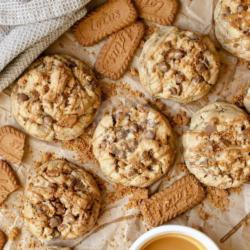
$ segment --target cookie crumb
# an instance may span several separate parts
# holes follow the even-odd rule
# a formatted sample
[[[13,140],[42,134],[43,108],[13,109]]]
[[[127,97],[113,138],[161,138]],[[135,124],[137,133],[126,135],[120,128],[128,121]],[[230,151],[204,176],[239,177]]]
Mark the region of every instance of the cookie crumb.
[[[230,201],[229,199],[229,195],[228,191],[225,190],[212,187],[207,187],[207,197],[211,204],[213,205],[217,208],[223,211],[227,210],[229,206]]]
[[[77,138],[73,140],[63,142],[63,147],[66,149],[76,152],[77,156],[77,159],[82,163],[88,162],[92,162],[97,163],[92,151],[92,144],[91,142],[94,130],[93,124],[92,126],[87,129],[84,134]]]
[[[198,214],[200,218],[204,221],[207,221],[211,215],[207,212],[205,210],[203,205],[202,205],[198,207]]]
[[[15,241],[19,236],[21,232],[21,231],[18,227],[14,227],[14,229],[13,227],[9,233],[8,238],[10,241]]]
[[[185,111],[182,111],[180,112],[175,115],[174,116],[172,119],[172,120],[175,125],[179,125],[186,126],[190,123],[190,118]]]

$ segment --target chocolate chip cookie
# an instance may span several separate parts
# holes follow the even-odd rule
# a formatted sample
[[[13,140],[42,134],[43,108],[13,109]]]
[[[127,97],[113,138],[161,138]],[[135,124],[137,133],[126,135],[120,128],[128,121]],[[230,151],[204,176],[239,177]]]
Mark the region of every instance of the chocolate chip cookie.
[[[103,116],[96,129],[93,138],[93,151],[95,156],[99,162],[100,167],[103,172],[111,182],[119,183],[128,186],[145,187],[151,184],[167,173],[174,160],[175,153],[174,136],[171,128],[166,118],[158,112],[151,108],[140,104],[134,104],[116,108]]]
[[[16,120],[25,130],[29,134],[39,139],[47,141],[58,140],[70,140],[75,138],[82,134],[85,128],[91,123],[96,112],[100,104],[100,91],[96,83],[95,77],[91,69],[84,63],[79,60],[68,56],[55,55],[53,56],[45,56],[34,63],[26,72],[23,76],[19,78],[14,88],[11,96],[12,104],[12,112]]]
[[[219,0],[216,5],[214,13],[215,27],[215,33],[218,40],[224,48],[231,53],[236,56],[244,59],[250,62],[250,49],[249,51],[250,45],[250,0],[239,1],[241,0]]]
[[[183,135],[184,157],[188,170],[197,177],[200,181],[206,185],[224,189],[239,186],[249,179],[250,173],[250,122],[249,118],[245,112],[234,105],[222,102],[215,102],[217,103],[210,104],[195,113],[191,120],[190,129]]]
[[[161,98],[170,99],[182,103],[188,103],[199,99],[208,93],[217,80],[220,65],[218,56],[214,46],[208,37],[199,35],[190,31],[184,31],[172,26],[171,26],[160,29],[161,30],[153,34],[146,42],[140,57],[140,61],[139,74],[141,83],[149,92],[153,96],[157,98]]]
[[[25,196],[23,213],[25,221],[31,233],[41,240],[64,239],[71,239],[79,237],[91,229],[94,225],[98,216],[100,208],[100,192],[92,176],[83,169],[65,160],[54,160],[43,164],[29,180],[25,189]]]

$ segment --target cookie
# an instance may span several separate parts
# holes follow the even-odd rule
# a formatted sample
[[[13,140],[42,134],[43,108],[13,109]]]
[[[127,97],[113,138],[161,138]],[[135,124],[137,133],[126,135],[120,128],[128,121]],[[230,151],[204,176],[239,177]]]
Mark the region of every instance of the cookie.
[[[11,193],[15,191],[20,187],[19,182],[14,172],[10,166],[5,162],[1,160],[0,161],[0,204],[2,204],[7,198]]]
[[[96,183],[92,176],[83,169],[65,160],[54,160],[44,163],[29,180],[24,192],[24,206],[23,213],[25,221],[31,233],[41,240],[48,240],[57,239],[62,240],[73,239],[81,236],[90,230],[96,222],[100,208],[100,193]]]
[[[20,164],[22,161],[23,156],[24,152],[25,140],[25,134],[13,127],[9,126],[5,126],[0,128],[0,155],[6,159],[8,161],[15,164]]]
[[[220,65],[218,55],[213,44],[208,37],[199,35],[190,31],[184,31],[172,26],[163,28],[152,35],[145,43],[139,61],[139,75],[141,83],[153,97],[173,100],[182,103],[189,103],[199,99],[207,94],[216,83],[218,76]]]
[[[62,140],[62,141],[75,139],[83,133],[85,128],[90,125],[100,104],[100,90],[93,72],[84,62],[69,56],[55,55],[43,57],[35,62],[18,80],[14,87],[11,95],[12,109],[12,113],[16,120],[27,133],[39,139],[47,141]]]
[[[250,24],[249,26],[250,10],[249,1],[227,0],[219,0],[216,5],[214,13],[215,27],[215,33],[216,37],[224,49],[236,56],[244,59],[250,62]]]
[[[234,105],[222,102],[217,102],[206,106],[193,115],[191,121],[189,130],[183,134],[184,159],[187,167],[191,173],[195,175],[198,180],[206,185],[222,189],[237,187],[247,181],[250,176],[250,158],[249,154],[250,150],[250,121],[248,116],[245,112]]]
[[[2,250],[3,249],[6,242],[7,242],[7,238],[5,234],[1,229],[0,232],[0,250]]]
[[[205,198],[205,191],[201,184],[191,175],[183,177],[175,182],[169,187],[155,194],[151,197],[147,199],[143,200],[140,206],[140,210],[143,216],[143,219],[151,226],[155,227],[167,222],[197,205]]]
[[[161,177],[166,174],[173,163],[175,155],[174,135],[168,121],[160,113],[149,107],[139,104],[127,104],[115,108],[103,116],[94,133],[93,140],[93,152],[99,163],[101,169],[107,178],[112,182],[128,186],[143,187],[149,186]]]
[[[178,9],[178,4],[177,0],[135,0],[135,5],[138,11],[139,16],[147,20],[152,21],[158,23],[162,25],[169,25],[173,22]]]
[[[109,0],[94,11],[92,12],[86,17],[77,24],[74,30],[75,36],[78,42],[84,46],[90,46],[98,42],[107,36],[133,23],[137,19],[137,14],[135,9],[131,1],[132,0]]]
[[[250,114],[250,87],[248,87],[248,88],[245,95],[244,96],[243,102],[246,109]]]
[[[95,66],[96,71],[108,78],[115,80],[119,79],[124,74],[128,67],[135,53],[137,48],[139,45],[144,33],[144,24],[140,22],[137,22],[110,36],[108,40],[101,50],[97,58]]]

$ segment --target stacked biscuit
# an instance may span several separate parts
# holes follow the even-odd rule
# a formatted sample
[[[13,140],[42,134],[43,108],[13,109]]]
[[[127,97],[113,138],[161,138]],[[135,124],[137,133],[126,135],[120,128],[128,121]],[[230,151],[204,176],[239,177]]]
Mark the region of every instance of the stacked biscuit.
[[[190,174],[178,180],[169,187],[142,201],[139,207],[147,223],[155,227],[169,220],[200,203],[206,195],[204,186],[211,186],[222,189],[241,186],[250,177],[250,125],[249,116],[241,109],[234,105],[223,102],[217,102],[206,106],[193,115],[188,131],[183,136],[184,159]],[[101,92],[95,74],[86,63],[72,57],[63,55],[54,55],[40,58],[19,78],[14,87],[11,96],[13,116],[22,128],[33,137],[47,142],[72,140],[84,134],[86,128],[95,120],[95,116],[101,104]],[[101,170],[109,181],[127,186],[147,188],[165,175],[174,163],[177,149],[175,135],[166,117],[158,111],[135,100],[119,106],[109,108],[100,120],[93,135],[92,148]],[[65,160],[58,159],[44,163],[28,181],[25,189],[24,214],[25,220],[31,233],[42,240],[65,239],[73,239],[81,236],[92,229],[98,219],[101,203],[101,193],[92,176],[83,169]],[[153,98],[170,100],[181,103],[191,103],[207,95],[217,81],[220,67],[219,55],[213,43],[208,37],[189,31],[185,31],[173,26],[168,26],[162,28],[150,37],[143,46],[139,62],[139,76],[142,85]],[[144,31],[143,21],[138,18],[156,22],[162,25],[171,25],[179,6],[175,0],[160,1],[128,0],[110,0],[94,11],[76,25],[74,32],[76,39],[84,46],[90,46],[109,36],[98,56],[95,65],[96,71],[113,80],[118,79],[125,73],[143,37]],[[248,8],[245,2],[222,0],[217,3],[215,14],[216,34],[218,39],[226,49],[238,56],[247,55],[248,20]],[[0,153],[6,160],[20,165],[23,156],[25,135],[8,126],[0,129]],[[11,168],[4,162],[0,162],[1,175],[8,185],[6,189],[0,188],[0,202],[4,201],[10,193],[18,188],[18,182]],[[249,90],[244,100],[246,107],[249,111]],[[236,39],[239,35],[243,39],[235,45],[231,39]],[[0,242],[4,240],[4,236],[0,235]],[[235,23],[235,15],[239,22]]]

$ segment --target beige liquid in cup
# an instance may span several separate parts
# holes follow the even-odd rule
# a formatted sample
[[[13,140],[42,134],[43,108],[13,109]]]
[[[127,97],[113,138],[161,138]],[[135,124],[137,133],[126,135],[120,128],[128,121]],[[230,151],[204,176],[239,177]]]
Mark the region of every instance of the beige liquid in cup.
[[[207,250],[207,248],[205,247],[200,243],[196,240],[188,236],[181,234],[172,233],[168,234],[162,235],[154,239],[153,239],[144,245],[140,250]]]

